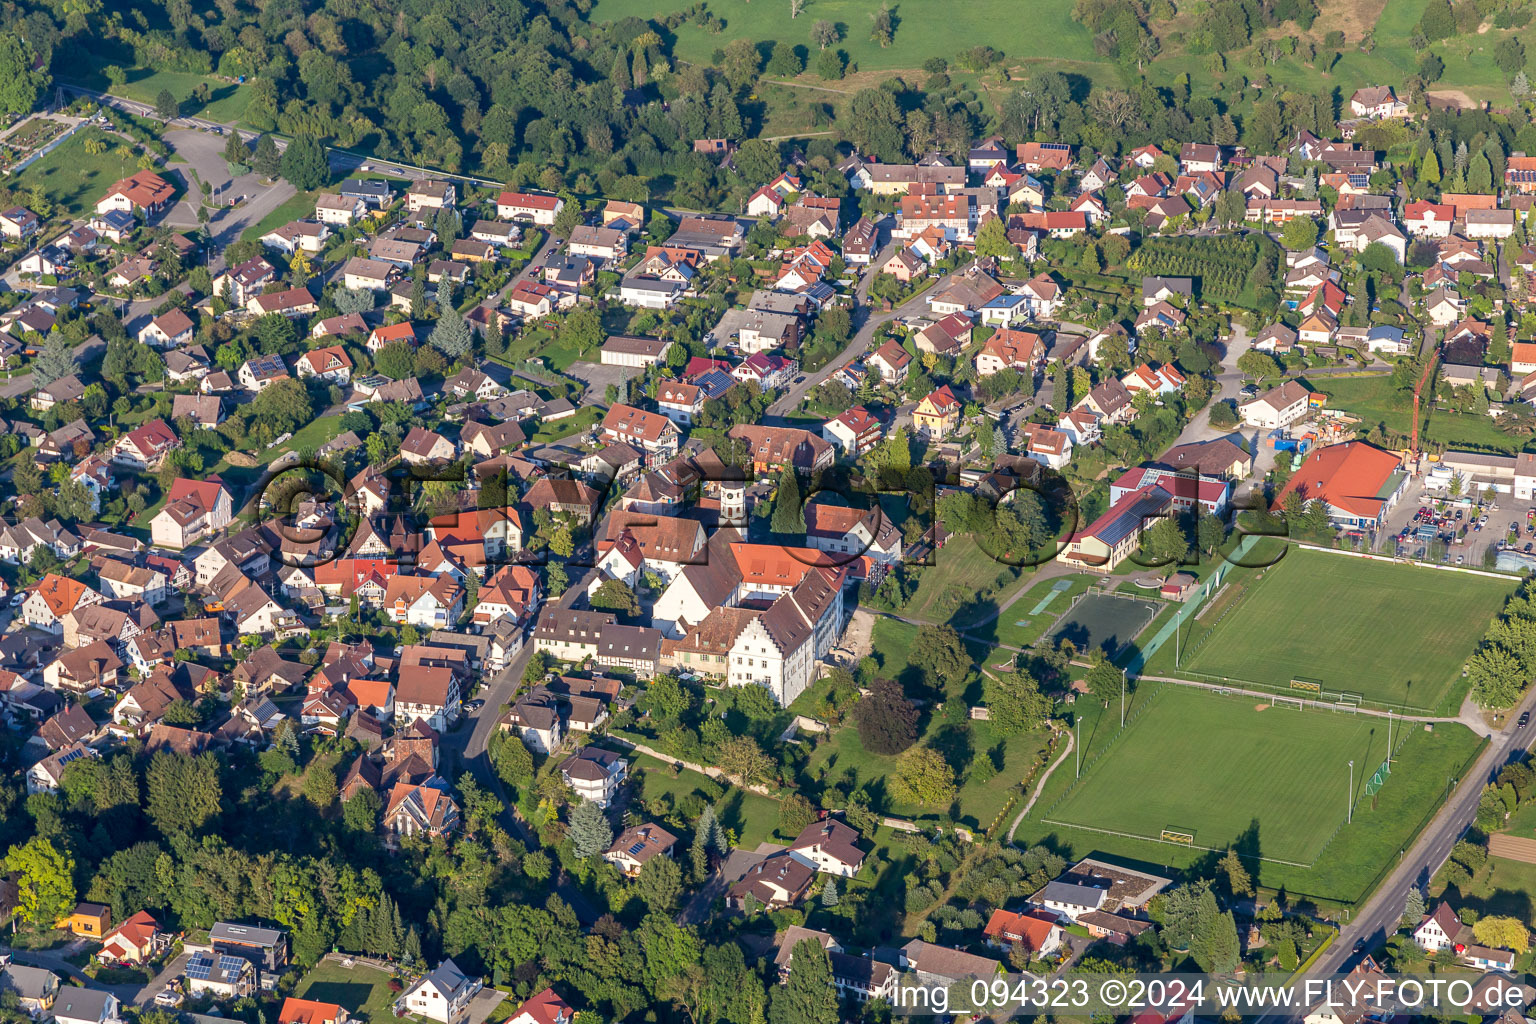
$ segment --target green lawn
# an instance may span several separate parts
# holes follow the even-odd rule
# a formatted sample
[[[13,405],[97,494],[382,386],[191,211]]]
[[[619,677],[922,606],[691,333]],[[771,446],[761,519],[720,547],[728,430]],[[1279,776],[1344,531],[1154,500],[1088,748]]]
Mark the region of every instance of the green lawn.
[[[1293,677],[1320,680],[1325,690],[1355,692],[1367,700],[1415,708],[1436,708],[1514,585],[1512,581],[1295,549],[1248,587],[1204,643],[1183,659],[1183,668],[1205,674],[1288,689]]]
[[[963,718],[963,708],[982,701],[983,689],[975,672],[950,687],[951,703],[962,709],[958,718],[939,704],[927,704],[919,721],[918,744],[938,748],[957,773],[957,821],[969,828],[987,828],[1004,806],[1046,741],[1044,730],[1005,737],[989,722]],[[951,808],[906,804],[889,797],[888,775],[894,770],[897,758],[866,750],[852,719],[817,744],[802,774],[803,785],[836,784],[850,774],[855,784],[868,786],[877,806],[895,816],[933,824],[948,820]],[[921,684],[920,672],[909,660],[920,627],[883,617],[875,621],[871,640],[880,675],[898,680],[911,693]],[[979,666],[991,649],[987,645],[973,642],[966,645]],[[992,759],[995,775],[981,767],[982,758]]]
[[[983,618],[1011,593],[1021,575],[1021,570],[997,560],[968,535],[953,536],[933,554],[934,564],[921,570],[919,585],[908,605],[900,613],[906,617],[937,623],[949,621],[958,626]]]
[[[996,643],[1020,647],[1030,646],[1042,636],[1070,606],[1072,599],[1086,590],[1096,578],[1085,573],[1068,577],[1055,577],[1035,583],[1012,605],[997,618],[988,623],[970,627],[965,630],[969,635]],[[1056,594],[1048,606],[1038,615],[1031,613],[1051,593]],[[1056,593],[1053,587],[1064,578],[1070,582],[1070,588]]]
[[[117,147],[127,144],[120,139],[110,139],[106,152],[94,155],[86,151],[83,138],[100,134],[87,128],[71,137],[50,153],[10,180],[13,188],[22,193],[36,185],[41,186],[55,206],[76,217],[94,209],[94,204],[112,183],[139,169],[135,158],[123,159],[116,154]]]
[[[1482,916],[1499,915],[1514,916],[1529,926],[1536,926],[1536,865],[1494,857],[1489,859],[1487,868],[1465,887],[1447,894],[1457,908],[1472,907]]]
[[[944,752],[947,761],[958,770],[957,815],[954,820],[970,829],[984,829],[990,826],[1021,782],[1036,755],[1045,747],[1046,733],[1042,730],[1006,737],[987,721],[947,722],[937,713],[928,718],[917,744],[934,746]],[[889,793],[888,777],[900,757],[875,754],[864,748],[855,725],[850,722],[816,747],[806,768],[813,778],[823,774],[833,782],[850,773],[876,793]],[[938,824],[950,821],[950,808],[908,804],[892,798],[880,807],[892,815],[926,824]],[[996,766],[1001,755],[1001,768],[994,774],[976,770],[982,758],[990,758]]]
[[[740,847],[753,850],[759,843],[775,841],[774,831],[778,822],[778,803],[757,793],[730,786],[725,795],[716,806],[722,825],[736,834]],[[684,770],[674,776],[668,763],[648,755],[625,751],[624,756],[630,761],[632,777],[640,779],[642,800],[651,801],[664,792],[672,795],[675,803],[699,789],[707,780],[696,772]]]
[[[1049,842],[1070,857],[1105,855],[1138,861],[1151,868],[1183,869],[1210,856],[1199,848],[1085,829],[1079,825],[1139,835],[1159,835],[1164,828],[1195,832],[1196,845],[1224,849],[1229,843],[1246,856],[1259,884],[1327,903],[1351,904],[1362,898],[1433,814],[1446,793],[1448,780],[1461,776],[1484,742],[1458,724],[1437,724],[1432,733],[1411,727],[1397,743],[1394,772],[1375,798],[1363,796],[1364,782],[1386,751],[1385,720],[1343,713],[1274,708],[1260,712],[1251,698],[1225,697],[1167,683],[1143,715],[1136,717],[1118,743],[1118,706],[1105,710],[1080,700],[1085,781],[1073,791],[1075,760],[1070,758],[1048,783],[1044,795],[1017,832],[1019,843]],[[1355,816],[1319,852],[1318,845],[1344,821],[1349,759],[1355,759]],[[1307,868],[1278,863],[1278,859],[1302,861],[1316,857]],[[1148,699],[1145,688],[1132,696],[1132,710]]]
[[[1036,0],[1028,5],[1028,17],[1021,17],[1021,6],[1011,0],[967,0],[961,12],[948,0],[911,0],[890,6],[896,22],[892,45],[884,49],[870,38],[871,15],[880,5],[854,0],[811,0],[799,18],[789,19],[784,4],[736,4],[711,6],[711,11],[724,18],[724,31],[714,35],[692,21],[677,27],[674,53],[685,60],[708,62],[713,51],[741,37],[761,43],[781,40],[810,48],[814,65],[815,47],[810,38],[811,27],[818,19],[833,22],[841,31],[839,46],[862,71],[919,68],[925,59],[938,54],[950,58],[983,42],[1015,59],[1028,57],[1095,60],[1090,32],[1070,19],[1072,0]],[[599,0],[589,17],[592,24],[629,17],[657,18],[671,10],[636,0]]]
[[[601,421],[604,411],[596,406],[580,407],[573,416],[542,423],[530,440],[534,444],[546,444],[587,430]]]
[[[244,230],[241,235],[241,241],[259,238],[263,235],[296,220],[309,217],[314,211],[317,194],[308,192],[299,192],[279,205],[257,223]]]
[[[113,86],[107,91],[126,98],[153,105],[161,90],[168,90],[181,105],[180,113],[184,116],[199,116],[206,119],[226,123],[234,123],[242,118],[251,98],[250,88],[207,76],[183,72],[159,71],[137,68],[129,72],[129,80],[120,86]],[[210,91],[210,100],[205,106],[190,101],[193,90],[200,84],[207,84]]]
[[[391,1009],[394,997],[389,988],[390,974],[359,964],[349,969],[334,961],[322,961],[302,977],[294,992],[295,997],[339,1004],[347,1010],[350,1016],[361,1019],[370,1024],[380,1024],[393,1018]]]
[[[1354,378],[1321,378],[1313,385],[1328,396],[1328,407],[1345,411],[1362,417],[1365,429],[1381,424],[1391,431],[1407,436],[1412,431],[1412,409],[1411,392],[1399,392],[1392,388],[1386,375]],[[1426,419],[1421,428],[1424,437],[1430,442],[1452,448],[1462,445],[1475,445],[1480,448],[1512,452],[1520,451],[1521,442],[1499,430],[1490,417],[1456,412],[1429,405]]]

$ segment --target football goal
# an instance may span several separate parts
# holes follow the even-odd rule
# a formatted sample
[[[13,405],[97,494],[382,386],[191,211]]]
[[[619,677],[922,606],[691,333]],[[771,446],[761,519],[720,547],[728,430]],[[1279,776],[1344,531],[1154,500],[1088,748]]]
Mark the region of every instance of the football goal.
[[[1161,832],[1160,837],[1161,841],[1182,845],[1193,846],[1195,837],[1195,833],[1176,829],[1164,828]]]

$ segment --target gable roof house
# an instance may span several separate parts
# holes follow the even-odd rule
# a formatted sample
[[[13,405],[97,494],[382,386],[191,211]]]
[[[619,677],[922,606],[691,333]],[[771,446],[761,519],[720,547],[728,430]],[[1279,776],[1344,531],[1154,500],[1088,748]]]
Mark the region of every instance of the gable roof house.
[[[122,211],[149,219],[157,215],[168,206],[175,193],[174,187],[162,177],[146,169],[113,183],[95,205],[95,214],[102,215],[114,210]]]
[[[443,1024],[461,1024],[468,1016],[470,1000],[482,989],[482,982],[468,977],[451,959],[446,959],[436,968],[424,976],[401,997],[400,1002],[409,1012]]]
[[[142,471],[158,468],[165,455],[181,446],[181,441],[169,425],[162,419],[157,418],[146,423],[121,437],[114,445],[112,451],[112,460],[114,464]]]

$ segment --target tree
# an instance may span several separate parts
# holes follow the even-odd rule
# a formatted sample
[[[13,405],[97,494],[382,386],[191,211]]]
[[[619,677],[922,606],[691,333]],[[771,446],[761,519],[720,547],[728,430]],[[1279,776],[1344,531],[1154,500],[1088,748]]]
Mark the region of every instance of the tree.
[[[1212,513],[1207,513],[1200,518],[1197,523],[1197,541],[1201,551],[1207,554],[1214,553],[1224,540],[1226,532],[1226,525],[1220,517]]]
[[[1434,185],[1439,183],[1441,179],[1441,170],[1438,157],[1434,148],[1429,146],[1425,152],[1421,165],[1419,175],[1421,179],[1428,184]]]
[[[699,818],[695,823],[694,835],[690,850],[690,857],[695,882],[701,882],[708,873],[710,850],[721,852],[724,848],[725,844],[723,831],[720,826],[713,805],[706,805]]]
[[[35,387],[42,387],[52,383],[66,376],[79,373],[80,367],[74,355],[74,344],[68,336],[60,332],[51,332],[44,342],[32,367],[32,382]]]
[[[298,134],[290,142],[282,154],[279,163],[279,174],[299,191],[311,191],[319,188],[325,184],[329,175],[328,159],[324,145],[312,135]]]
[[[249,165],[252,155],[251,151],[238,131],[229,131],[222,157],[231,168],[239,167],[243,169]]]
[[[895,97],[890,91],[882,88],[866,88],[854,94],[847,111],[848,133],[860,153],[892,162],[899,158],[903,151],[906,139],[904,117]]]
[[[836,883],[835,878],[829,877],[823,887],[821,895],[821,903],[824,908],[833,908],[837,906],[839,902],[839,894]]]
[[[771,1024],[837,1024],[841,1019],[839,1001],[827,951],[817,940],[808,938],[800,941],[793,948],[788,979],[784,985],[773,988],[768,1017]]]
[[[1503,916],[1487,916],[1479,919],[1473,926],[1473,935],[1479,944],[1498,949],[1507,949],[1523,955],[1529,946],[1529,933],[1524,923],[1515,917]]]
[[[375,294],[370,288],[350,289],[342,287],[336,289],[332,296],[332,301],[339,313],[365,313],[370,312],[377,306],[377,299]]]
[[[1426,906],[1422,891],[1416,886],[1411,886],[1406,896],[1404,909],[1401,919],[1403,923],[1416,928],[1425,914]]]
[[[916,741],[919,711],[906,697],[899,683],[889,678],[877,678],[870,687],[870,693],[860,699],[854,707],[853,712],[860,739],[866,749],[878,754],[888,755],[902,753]]]
[[[642,867],[636,881],[637,888],[648,909],[654,914],[669,914],[673,911],[682,889],[681,869],[675,860],[668,856],[651,857]]]
[[[771,756],[762,751],[756,740],[749,736],[732,736],[722,743],[716,757],[717,765],[723,773],[738,779],[745,785],[756,784],[766,779],[776,766]]]
[[[1028,672],[1017,670],[1009,672],[999,671],[995,680],[989,680],[986,695],[990,721],[1005,735],[1016,735],[1038,727],[1049,717],[1052,705],[1050,699],[1041,694],[1037,681]]]
[[[338,793],[337,777],[334,769],[330,765],[322,763],[318,757],[309,767],[305,776],[303,791],[306,798],[320,810],[328,809],[336,800]]]
[[[613,832],[603,810],[594,802],[582,800],[571,812],[568,834],[571,838],[575,855],[581,859],[587,859],[606,850],[613,843]]]
[[[1493,63],[1504,72],[1507,79],[1511,80],[1525,68],[1527,60],[1526,49],[1518,37],[1509,36],[1499,42],[1494,48]]]
[[[977,256],[1002,259],[1014,259],[1018,254],[1017,248],[1007,239],[1006,228],[1001,218],[993,216],[986,220],[978,231],[975,243]]]
[[[833,81],[840,80],[844,77],[846,66],[846,58],[840,50],[834,49],[824,49],[819,54],[816,64],[817,75],[825,81]]]
[[[1245,374],[1260,379],[1282,375],[1284,371],[1284,367],[1274,356],[1262,351],[1251,349],[1238,358],[1237,363],[1238,369]]]
[[[782,535],[804,534],[806,528],[803,504],[797,472],[787,464],[781,472],[774,502],[771,523],[774,533]]]
[[[1101,661],[1090,671],[1085,680],[1089,693],[1106,707],[1121,696],[1125,680],[1122,671],[1106,659]]]
[[[532,755],[519,734],[496,731],[492,735],[489,752],[498,777],[506,784],[520,789],[533,780],[535,767]]]
[[[971,671],[972,661],[955,629],[948,625],[920,627],[911,658],[913,664],[924,670],[930,685],[938,689],[959,682]]]
[[[740,90],[757,78],[761,64],[761,55],[754,41],[747,39],[737,39],[728,44],[725,49],[721,69],[733,90]]]
[[[441,315],[429,336],[429,343],[440,351],[450,360],[457,360],[470,352],[474,340],[465,319],[450,309]]]
[[[160,89],[155,98],[154,107],[156,115],[162,119],[168,121],[177,117],[179,113],[179,105],[173,94],[167,89]]]
[[[766,69],[768,74],[778,77],[789,78],[797,76],[804,70],[803,64],[794,47],[782,40],[774,44]],[[802,0],[791,0],[792,4]]]
[[[35,69],[36,53],[23,34],[14,25],[8,30],[0,33],[0,117],[19,116],[29,113],[37,103],[38,96],[46,86],[49,78],[45,70]]]
[[[1255,893],[1251,877],[1234,849],[1230,847],[1216,866],[1227,876],[1229,892],[1235,897],[1250,897]]]
[[[258,139],[253,149],[251,164],[254,171],[269,180],[279,176],[281,165],[281,156],[271,135],[262,134]]]
[[[1282,229],[1281,236],[1282,245],[1289,251],[1298,251],[1309,249],[1315,245],[1318,237],[1318,227],[1316,222],[1306,217],[1294,217],[1286,222]]]
[[[779,833],[787,837],[796,837],[816,819],[816,810],[805,796],[798,793],[794,793],[780,802],[778,829]]]
[[[825,19],[819,19],[813,25],[811,31],[811,39],[820,51],[825,51],[840,40],[840,32],[834,23]]]
[[[1233,915],[1230,911],[1218,915],[1211,929],[1208,947],[1208,962],[1204,966],[1210,973],[1221,974],[1230,974],[1238,965],[1241,955],[1241,948]]]
[[[621,579],[612,578],[603,581],[589,599],[591,606],[596,609],[611,611],[630,616],[638,614],[640,610],[640,604],[632,589]]]
[[[1467,177],[1467,187],[1470,192],[1478,194],[1487,194],[1493,192],[1493,178],[1491,165],[1486,154],[1480,152],[1473,157],[1469,166]]]
[[[7,870],[17,874],[18,916],[40,930],[50,929],[74,907],[76,895],[73,879],[75,864],[68,852],[59,850],[50,839],[35,836],[25,844],[11,846],[4,861]]]
[[[379,812],[382,808],[382,802],[377,792],[369,787],[365,786],[359,788],[355,794],[342,804],[342,821],[348,830],[360,834],[370,834],[377,828]]]
[[[903,801],[928,806],[945,806],[954,799],[956,788],[954,771],[938,751],[930,747],[917,747],[909,750],[901,756],[891,783],[893,795]]]
[[[1159,565],[1170,565],[1177,564],[1185,560],[1188,554],[1188,541],[1178,519],[1169,516],[1161,518],[1149,529],[1142,536],[1142,549],[1152,563]]]
[[[222,798],[218,761],[211,753],[188,757],[157,751],[151,758],[145,777],[148,817],[162,833],[169,835],[194,832],[218,814]]]
[[[882,2],[881,7],[870,15],[872,25],[871,29],[870,38],[884,48],[890,46],[893,40],[894,28],[894,19],[887,4]]]

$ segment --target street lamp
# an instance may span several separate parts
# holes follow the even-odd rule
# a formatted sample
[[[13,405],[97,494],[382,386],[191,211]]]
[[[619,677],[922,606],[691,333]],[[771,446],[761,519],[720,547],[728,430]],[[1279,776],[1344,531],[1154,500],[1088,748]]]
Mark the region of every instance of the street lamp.
[[[1353,782],[1353,760],[1349,760],[1349,788],[1347,794],[1347,824],[1352,822],[1352,804]]]

